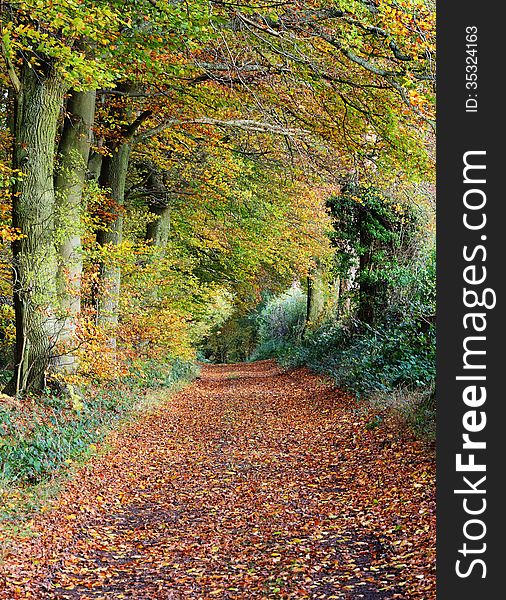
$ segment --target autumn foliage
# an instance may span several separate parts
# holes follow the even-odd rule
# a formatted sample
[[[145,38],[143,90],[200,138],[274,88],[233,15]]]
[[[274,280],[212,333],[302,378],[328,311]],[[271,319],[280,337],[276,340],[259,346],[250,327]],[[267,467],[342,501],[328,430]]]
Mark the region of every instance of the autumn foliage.
[[[329,330],[350,331],[354,322],[401,342],[395,360],[403,384],[429,387],[433,318],[421,297],[432,288],[418,284],[414,266],[430,255],[433,236],[435,17],[431,0],[245,2],[145,0],[0,0],[0,383],[0,495],[6,499],[7,522],[49,480],[95,452],[97,442],[157,390],[195,379],[197,362],[250,360],[263,337],[276,336],[288,303],[295,316],[289,339],[299,358]],[[422,489],[433,468],[426,447],[386,429],[377,436],[355,412],[354,400],[303,370],[287,375],[269,362],[252,366],[207,368],[193,388],[167,401],[163,408],[119,433],[112,452],[83,471],[82,493],[71,500],[73,485],[61,499],[62,507],[37,521],[35,528],[47,527],[47,536],[22,544],[19,561],[7,552],[13,570],[4,579],[13,597],[39,598],[42,588],[66,597],[106,594],[159,598],[201,597],[346,597],[375,588],[378,598],[430,598],[433,593],[432,555],[421,557],[431,543],[433,520],[430,492]],[[390,354],[391,347],[372,336],[357,349],[361,359]],[[342,384],[357,391],[358,361],[352,356]],[[138,557],[149,545],[152,565],[142,564],[144,583],[134,581]],[[264,319],[266,307],[280,317],[273,327]],[[405,482],[424,511],[416,515]],[[26,557],[31,553],[39,557],[26,572]],[[429,348],[421,361],[404,360]],[[222,513],[202,516],[210,505]]]

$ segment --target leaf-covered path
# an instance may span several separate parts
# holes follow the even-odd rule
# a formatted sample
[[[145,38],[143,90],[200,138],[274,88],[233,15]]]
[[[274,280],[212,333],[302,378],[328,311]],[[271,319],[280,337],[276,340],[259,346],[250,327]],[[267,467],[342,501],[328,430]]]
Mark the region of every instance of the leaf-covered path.
[[[367,428],[368,418],[354,401],[306,370],[284,372],[271,361],[248,364],[205,367],[198,381],[170,398],[157,411],[123,429],[110,440],[110,450],[90,462],[67,487],[54,508],[36,521],[40,536],[20,544],[3,566],[4,580],[0,579],[0,598],[138,599],[277,598],[395,598],[429,600],[434,598],[434,465],[432,455],[422,443],[401,437],[392,427]]]

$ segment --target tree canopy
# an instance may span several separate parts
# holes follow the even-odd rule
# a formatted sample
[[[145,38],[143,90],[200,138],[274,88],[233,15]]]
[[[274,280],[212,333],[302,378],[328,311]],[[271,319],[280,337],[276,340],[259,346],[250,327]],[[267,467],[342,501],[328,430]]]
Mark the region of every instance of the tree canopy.
[[[434,6],[430,0],[370,0],[259,2],[205,0],[189,3],[160,0],[101,1],[97,0],[0,0],[0,32],[3,67],[0,77],[0,215],[4,363],[15,369],[7,390],[14,395],[42,389],[49,375],[69,381],[117,376],[143,357],[191,357],[212,327],[226,320],[235,307],[254,307],[267,292],[276,292],[309,275],[335,252],[330,234],[333,218],[326,201],[351,182],[376,186],[399,203],[425,202],[424,190],[433,180],[435,57]],[[14,342],[14,359],[8,355]]]

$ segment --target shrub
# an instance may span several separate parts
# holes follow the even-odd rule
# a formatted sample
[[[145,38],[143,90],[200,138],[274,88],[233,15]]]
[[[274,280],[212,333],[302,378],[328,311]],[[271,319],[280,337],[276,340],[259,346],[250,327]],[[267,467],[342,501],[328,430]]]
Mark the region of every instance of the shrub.
[[[98,440],[101,436],[101,429],[116,420],[127,408],[131,402],[126,400],[126,396],[118,393],[114,398],[104,395],[82,403],[80,410],[74,410],[66,399],[53,396],[40,397],[24,403],[22,411],[14,405],[0,408],[0,427],[3,441],[0,445],[0,475],[4,480],[28,483],[37,483],[80,455],[87,449],[92,441]]]
[[[369,403],[373,410],[392,415],[403,426],[407,426],[419,437],[432,442],[435,440],[435,386],[424,389],[409,389],[400,387],[388,392],[379,392],[372,394],[369,398]]]
[[[298,285],[293,285],[290,289],[268,301],[257,317],[257,327],[258,345],[251,357],[254,360],[271,357],[278,356],[281,349],[290,347],[298,343],[301,339],[305,324],[306,314],[306,296]]]

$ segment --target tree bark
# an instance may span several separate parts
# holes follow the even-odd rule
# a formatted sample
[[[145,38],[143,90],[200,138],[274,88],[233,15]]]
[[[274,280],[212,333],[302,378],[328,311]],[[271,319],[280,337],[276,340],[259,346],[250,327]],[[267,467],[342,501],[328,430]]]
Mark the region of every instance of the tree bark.
[[[164,253],[167,247],[170,231],[170,206],[150,206],[150,212],[157,218],[146,225],[146,241],[150,242],[153,246],[160,248]]]
[[[131,143],[127,141],[113,148],[110,154],[104,157],[102,161],[99,183],[102,188],[108,189],[115,204],[115,219],[107,228],[99,231],[97,235],[97,241],[107,253],[107,247],[113,253],[115,249],[122,241],[123,222],[122,207],[124,203],[126,178],[131,150]],[[103,259],[100,268],[100,292],[97,308],[97,324],[109,332],[109,344],[112,348],[116,348],[116,339],[114,331],[118,323],[119,313],[118,314],[121,279],[121,270],[113,256],[111,260]]]
[[[99,180],[102,163],[102,155],[96,152],[92,152],[89,157],[88,164],[88,171],[90,179],[96,182]]]
[[[20,72],[20,88],[16,100],[14,124],[14,142],[13,165],[24,172],[13,187],[13,225],[21,231],[22,237],[13,243],[14,291],[14,303],[16,318],[15,376],[6,391],[17,394],[42,390],[45,385],[45,375],[54,354],[54,349],[59,333],[59,325],[56,315],[56,252],[54,242],[54,212],[55,200],[53,174],[55,141],[58,117],[63,100],[64,84],[50,66],[46,66],[46,73],[36,72],[25,63]]]
[[[95,111],[96,90],[82,92],[72,91],[67,103],[65,120],[58,150],[59,158],[59,167],[55,182],[58,223],[56,238],[58,249],[58,287],[59,303],[62,316],[62,328],[60,336],[60,358],[57,366],[67,372],[75,372],[77,364],[73,350],[75,343],[76,320],[81,308],[81,284],[82,272],[81,223],[83,192],[91,143],[92,128]]]
[[[307,286],[306,307],[306,315],[304,327],[304,334],[306,330],[310,319],[313,290],[313,281],[311,275],[308,275],[306,279]]]
[[[162,254],[165,252],[168,242],[170,231],[170,206],[168,203],[168,194],[160,173],[155,170],[152,170],[145,185],[149,194],[148,208],[152,218],[147,224],[145,238],[147,242],[160,249]]]
[[[328,296],[328,285],[323,267],[318,263],[312,273],[307,278],[307,293],[306,316],[306,320],[304,332],[305,334],[309,326],[317,324],[324,311]]]

